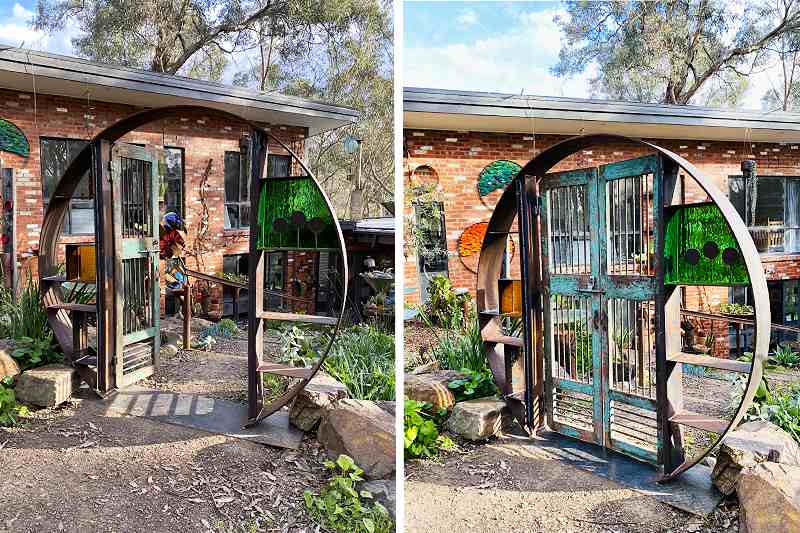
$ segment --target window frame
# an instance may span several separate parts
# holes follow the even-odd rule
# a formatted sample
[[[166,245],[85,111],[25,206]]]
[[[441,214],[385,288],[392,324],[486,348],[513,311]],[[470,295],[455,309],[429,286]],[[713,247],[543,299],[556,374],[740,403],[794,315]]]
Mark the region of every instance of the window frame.
[[[80,180],[89,180],[89,197],[71,198],[66,210],[62,234],[72,236],[86,236],[95,235],[96,229],[94,194],[94,188],[91,182],[91,172],[87,172]],[[46,195],[45,172],[44,143],[55,142],[64,142],[67,150],[67,160],[64,169],[65,171],[77,155],[90,141],[85,139],[70,137],[39,136],[39,160],[40,176],[43,211],[46,211],[51,198]],[[73,210],[88,211],[92,212],[92,230],[88,232],[79,232],[73,231]],[[83,143],[73,156],[69,158],[69,143]],[[59,181],[54,181],[52,194]],[[76,192],[80,194],[80,182]],[[78,205],[88,202],[92,205]]]
[[[172,150],[179,151],[181,159],[181,172],[179,178],[167,178],[166,171],[164,177],[164,183],[168,188],[168,181],[178,181],[179,179],[180,185],[179,191],[180,196],[179,215],[183,221],[185,218],[185,209],[186,204],[185,185],[186,168],[185,149],[184,147],[176,146],[165,146],[163,147],[165,152]],[[167,211],[166,199],[165,197],[164,206],[165,215]]]
[[[790,251],[786,251],[785,240],[787,231],[795,231],[798,235],[797,239],[800,246],[800,217],[797,224],[787,225],[786,221],[787,201],[787,183],[790,181],[796,181],[800,182],[800,176],[770,175],[757,176],[759,180],[775,180],[780,181],[782,185],[783,205],[783,213],[781,225],[770,226],[756,225],[753,220],[749,220],[752,202],[749,180],[740,174],[728,175],[728,196],[737,212],[742,218],[748,230],[757,229],[767,229],[771,231],[781,232],[781,247],[774,249],[771,248],[766,252],[761,253],[791,255],[796,254],[800,254],[800,247],[796,250]],[[741,184],[744,201],[743,209],[744,213],[740,212],[738,202],[734,202],[732,196],[732,180],[738,180]]]

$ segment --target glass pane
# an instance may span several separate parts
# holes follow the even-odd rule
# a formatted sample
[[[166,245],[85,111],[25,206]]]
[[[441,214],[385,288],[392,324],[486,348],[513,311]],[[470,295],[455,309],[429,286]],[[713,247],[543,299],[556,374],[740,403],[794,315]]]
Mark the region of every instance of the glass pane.
[[[235,255],[224,255],[223,258],[223,273],[230,274],[234,274],[238,273],[238,260],[239,256]]]
[[[70,221],[69,234],[93,234],[95,226],[94,217],[94,211],[93,207],[79,207],[74,201],[70,210]]]
[[[800,252],[800,179],[786,179],[785,223],[787,229],[784,236],[784,251],[789,252]]]
[[[800,324],[800,281],[796,280],[784,281],[784,324],[789,325],[796,326]]]
[[[225,204],[224,221],[224,227],[227,229],[239,228],[239,208],[237,204]]]
[[[757,201],[755,209],[755,225],[760,226],[782,226],[784,218],[784,178],[759,178],[757,185]]]
[[[224,161],[225,187],[225,202],[236,202],[240,200],[239,193],[239,174],[240,154],[237,152],[225,152]]]
[[[249,227],[250,217],[250,208],[249,204],[242,203],[244,204],[240,204],[240,227],[244,228]]]
[[[166,165],[166,188],[164,200],[165,204],[165,212],[173,212],[183,216],[183,150],[178,148],[167,148],[165,153]]]
[[[286,177],[290,176],[290,172],[291,156],[270,154],[268,157],[268,164],[267,177]]]
[[[741,176],[729,177],[729,199],[739,214],[745,222],[747,222],[746,213],[746,193],[744,187],[744,180]]]

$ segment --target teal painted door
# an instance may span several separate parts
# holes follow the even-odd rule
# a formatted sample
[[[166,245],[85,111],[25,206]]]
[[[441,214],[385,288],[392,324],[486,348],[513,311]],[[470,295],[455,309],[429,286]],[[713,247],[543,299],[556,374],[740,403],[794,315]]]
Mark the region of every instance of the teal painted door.
[[[656,267],[652,252],[659,247],[661,159],[652,156],[586,169],[548,174],[541,182],[541,233],[544,309],[545,388],[548,425],[558,432],[619,451],[648,462],[657,463],[658,439],[656,408],[656,343],[655,326],[659,323],[655,304],[656,290]]]
[[[114,253],[115,333],[116,337],[115,372],[117,387],[121,388],[153,374],[160,347],[159,225],[159,187],[161,175],[165,167],[163,150],[117,143],[112,150],[112,175],[114,235]]]

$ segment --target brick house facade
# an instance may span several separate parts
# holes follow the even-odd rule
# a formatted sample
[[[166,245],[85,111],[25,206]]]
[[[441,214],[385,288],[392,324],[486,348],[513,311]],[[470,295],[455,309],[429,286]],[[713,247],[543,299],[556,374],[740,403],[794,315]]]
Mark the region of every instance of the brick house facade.
[[[407,191],[426,183],[435,189],[431,197],[442,204],[448,256],[446,272],[455,288],[466,288],[475,295],[477,258],[461,259],[457,251],[458,240],[464,229],[473,224],[488,221],[501,192],[497,190],[481,197],[477,187],[478,176],[487,165],[498,160],[511,160],[523,166],[544,149],[585,129],[585,133],[619,133],[620,126],[606,123],[594,125],[584,118],[572,135],[548,133],[547,118],[537,122],[534,132],[479,131],[482,125],[490,127],[497,116],[509,111],[490,109],[485,116],[473,117],[470,110],[464,111],[465,102],[476,107],[487,95],[464,93],[454,96],[448,92],[422,89],[405,90],[404,158],[404,177]],[[742,176],[740,165],[743,159],[755,159],[759,176],[800,180],[800,131],[770,132],[748,142],[728,140],[738,132],[728,132],[726,140],[657,136],[633,135],[677,153],[695,165],[725,193],[730,191],[730,180]],[[761,257],[772,292],[783,291],[783,308],[776,313],[777,295],[773,304],[773,322],[795,323],[798,319],[800,286],[800,250],[793,245],[792,251],[763,253]],[[631,143],[588,148],[562,161],[553,171],[591,167],[638,157],[650,153],[643,147]],[[686,287],[684,301],[687,309],[710,310],[728,301],[745,302],[747,297],[725,287]],[[424,279],[416,246],[406,233],[404,285],[415,290],[408,296],[409,303],[418,303],[424,295]],[[686,203],[706,201],[706,195],[690,180],[686,181]],[[517,119],[520,129],[531,129],[530,112]],[[413,208],[406,204],[406,225],[415,224]],[[510,276],[519,277],[518,257],[513,257]],[[720,332],[718,340],[721,349],[727,344],[727,332]],[[455,125],[458,129],[436,129],[436,123]],[[431,102],[425,98],[438,98],[436,111],[429,111]],[[652,126],[643,125],[636,130],[642,133],[655,130]],[[563,126],[559,123],[549,127],[556,130]],[[800,212],[800,202],[792,208]]]
[[[123,137],[122,142],[168,149],[174,156],[182,212],[186,225],[186,260],[188,268],[214,275],[229,270],[230,258],[247,256],[249,231],[245,225],[226,222],[226,153],[240,153],[240,140],[247,129],[245,122],[227,120],[215,114],[190,111],[178,118],[151,123]],[[44,180],[52,151],[60,149],[59,143],[88,141],[105,128],[146,107],[124,103],[125,95],[113,94],[114,101],[96,100],[90,91],[84,98],[24,90],[2,88],[17,85],[20,75],[4,64],[0,56],[0,117],[16,125],[28,139],[31,153],[26,157],[0,150],[0,171],[12,178],[16,203],[14,211],[15,227],[14,246],[19,280],[23,280],[29,270],[35,278],[37,274],[36,258],[40,231],[46,202]],[[261,119],[271,114],[247,105],[246,99],[239,107],[221,106],[200,92],[205,82],[190,81],[199,86],[194,97],[171,97],[164,105],[197,105],[220,108],[258,122],[298,154],[303,154],[305,139],[325,128],[349,122],[341,117],[334,117],[334,124],[292,114],[292,108],[278,113],[287,119],[284,124]],[[284,256],[274,263],[280,267],[284,292],[290,296],[298,296],[314,283],[320,253],[302,252],[279,252]],[[218,285],[205,286],[198,281],[205,312],[218,317],[223,313],[223,288]],[[68,227],[60,243],[93,242],[94,236],[84,217],[80,228],[70,233]],[[36,52],[41,61],[58,64],[76,60]],[[101,66],[105,70],[122,77],[129,76],[129,69]],[[272,144],[268,148],[271,156],[289,157],[280,146]],[[341,113],[355,117],[355,112],[345,108],[333,108],[332,116]],[[226,88],[208,83],[214,90],[226,94]],[[133,71],[130,77],[155,75]],[[187,83],[181,78],[167,76],[177,83]],[[293,106],[304,105],[300,99],[292,99]],[[311,303],[303,312],[315,312]],[[158,81],[163,84],[165,76],[158,75]],[[99,87],[92,87],[98,94],[103,92]]]

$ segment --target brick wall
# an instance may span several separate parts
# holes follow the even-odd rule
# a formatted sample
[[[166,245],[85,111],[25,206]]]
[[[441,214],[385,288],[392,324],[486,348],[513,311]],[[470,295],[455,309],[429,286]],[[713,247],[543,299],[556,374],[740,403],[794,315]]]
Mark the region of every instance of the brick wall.
[[[404,134],[404,169],[407,188],[417,182],[414,170],[423,166],[433,167],[438,177],[437,194],[445,206],[450,278],[454,286],[468,288],[474,294],[476,275],[459,259],[456,249],[458,237],[469,224],[488,220],[501,193],[496,191],[481,199],[477,190],[478,175],[487,164],[499,159],[508,159],[523,165],[544,149],[566,138],[562,136],[496,133],[405,129]],[[800,145],[781,143],[753,143],[654,139],[650,141],[679,154],[697,166],[724,192],[728,192],[728,175],[741,175],[740,163],[743,158],[754,158],[757,162],[759,175],[785,175],[800,176]],[[560,163],[554,170],[565,170],[595,166],[650,154],[644,147],[625,143],[583,150]],[[800,278],[800,256],[762,256],[768,279],[785,279]],[[702,308],[728,301],[728,288],[701,288],[687,287],[686,292],[687,307]],[[417,258],[413,246],[405,245],[406,266],[404,271],[406,287],[418,288]],[[686,202],[706,201],[706,196],[691,180],[687,180]],[[419,290],[408,298],[411,303],[419,302]],[[409,206],[405,206],[407,225],[411,215]]]
[[[160,147],[165,146],[184,148],[184,200],[187,229],[188,267],[208,273],[222,272],[224,255],[248,252],[248,234],[246,230],[225,230],[224,223],[224,151],[239,151],[239,138],[248,130],[244,123],[225,120],[217,116],[200,113],[188,113],[181,117],[152,123],[125,136],[122,141]],[[36,255],[44,208],[39,153],[39,137],[75,138],[89,140],[106,127],[141,109],[133,106],[42,95],[0,89],[0,105],[2,117],[16,124],[26,135],[30,143],[30,155],[26,158],[0,151],[0,167],[13,169],[16,189],[17,259],[21,277],[28,268],[36,275]],[[304,128],[276,125],[264,125],[300,154],[308,131]],[[92,242],[94,236],[62,236],[61,242]],[[284,153],[280,146],[270,145],[270,153]],[[206,213],[201,200],[201,187],[205,197]]]

